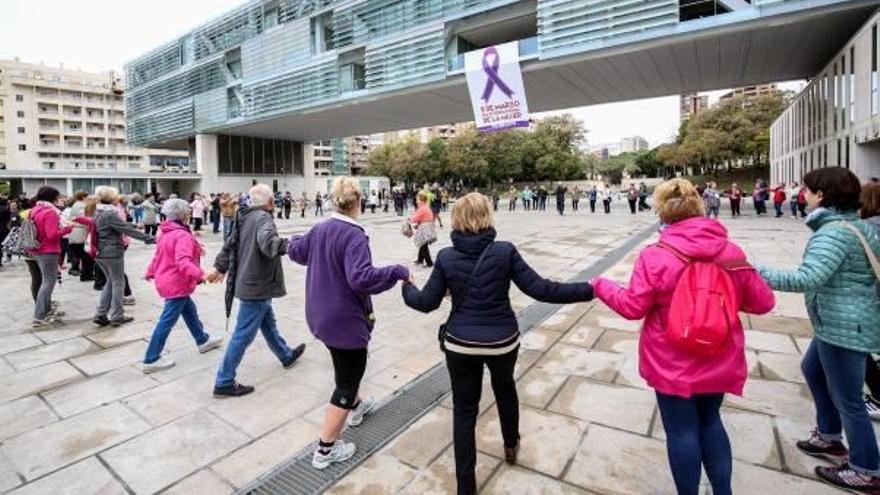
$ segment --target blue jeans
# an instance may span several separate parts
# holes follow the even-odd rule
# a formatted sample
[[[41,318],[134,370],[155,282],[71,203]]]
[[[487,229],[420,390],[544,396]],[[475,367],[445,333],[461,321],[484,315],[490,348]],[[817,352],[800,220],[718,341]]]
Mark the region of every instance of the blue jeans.
[[[233,221],[233,217],[223,217],[222,222],[223,220],[223,237],[225,243],[232,231]]]
[[[797,217],[798,213],[798,209],[797,202],[795,201],[790,201],[790,210],[793,217]]]
[[[190,297],[182,297],[184,298],[166,299],[163,311],[157,323],[150,340],[144,360],[145,364],[156,362],[160,357],[168,336],[180,317],[183,316],[185,322],[197,345],[205,344],[210,336],[204,332],[202,324],[198,316],[196,305]]]
[[[271,298],[265,300],[239,300],[239,310],[236,326],[227,346],[225,355],[218,370],[215,382],[216,387],[232,386],[235,381],[236,371],[248,346],[253,342],[259,328],[270,349],[283,364],[292,357],[293,352],[279,332],[273,310]]]
[[[774,202],[774,206],[775,212],[776,217],[782,217],[783,215],[783,203],[778,203]]]
[[[667,439],[667,454],[678,495],[698,495],[702,471],[700,467],[704,467],[715,495],[731,495],[732,453],[729,439],[720,417],[720,409],[723,399],[723,394],[696,394],[687,399],[656,392],[657,400]]]
[[[820,341],[814,337],[802,361],[801,368],[806,382],[810,389],[816,409],[817,425],[821,437],[827,441],[841,440],[844,430],[849,446],[849,464],[852,469],[863,474],[876,476],[880,475],[878,468],[878,449],[874,431],[863,401],[863,389],[865,373],[866,353],[850,350]]]
[[[137,207],[133,209],[133,221],[135,224],[139,224],[143,221],[144,213],[144,209],[141,207]]]

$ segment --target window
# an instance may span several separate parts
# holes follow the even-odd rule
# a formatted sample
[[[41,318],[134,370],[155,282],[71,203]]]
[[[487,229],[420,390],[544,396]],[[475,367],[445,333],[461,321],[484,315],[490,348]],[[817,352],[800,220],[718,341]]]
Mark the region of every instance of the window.
[[[27,150],[26,145],[22,144],[19,144],[18,146],[18,150],[21,151],[25,151]]]
[[[24,100],[24,95],[20,94],[16,94],[15,99],[16,97],[16,102],[23,102]]]
[[[24,111],[17,111],[17,117],[20,118],[24,118],[25,116],[25,115]]]
[[[871,76],[871,115],[877,115],[878,111],[878,83],[877,60],[877,45],[878,39],[877,32],[878,28],[876,24],[872,27],[871,59],[872,69]]]
[[[25,127],[17,127],[17,130],[18,134],[24,134],[26,132]]]
[[[855,60],[854,53],[854,46],[850,48],[850,73],[849,77],[850,85],[849,91],[850,91],[849,97],[850,111],[850,123],[854,123],[855,111],[854,113],[855,105],[855,71],[854,64]]]
[[[850,167],[850,138],[848,135],[846,138],[846,142],[845,147],[846,145],[845,154],[845,168],[849,169]]]
[[[55,162],[43,162],[43,169],[50,170],[54,170],[55,168]]]

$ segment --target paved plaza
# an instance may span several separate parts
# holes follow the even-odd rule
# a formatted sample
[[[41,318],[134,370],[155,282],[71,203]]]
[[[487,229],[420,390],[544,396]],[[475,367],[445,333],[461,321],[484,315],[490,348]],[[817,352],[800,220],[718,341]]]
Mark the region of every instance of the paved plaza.
[[[213,376],[223,350],[199,354],[181,321],[166,346],[178,366],[149,376],[141,374],[140,362],[163,303],[142,276],[153,248],[134,243],[125,260],[137,304],[126,309],[137,321],[117,329],[98,328],[90,322],[98,293],[66,275],[55,296],[67,314],[66,325],[50,330],[31,331],[32,308],[27,269],[20,262],[0,270],[0,489],[1,494],[225,494],[237,491],[316,440],[333,379],[329,355],[304,327],[304,269],[285,260],[288,295],[274,303],[283,336],[291,343],[308,343],[302,362],[285,371],[259,336],[239,368],[239,380],[256,386],[256,393],[237,399],[212,398]],[[522,445],[518,467],[504,465],[499,426],[488,381],[484,388],[477,433],[478,457],[477,478],[483,493],[572,494],[636,494],[673,492],[654,395],[637,374],[638,322],[625,321],[597,302],[563,306],[523,338],[517,373],[521,406]],[[836,492],[811,474],[816,461],[798,453],[793,444],[812,427],[812,405],[798,365],[811,333],[801,296],[777,293],[777,307],[771,315],[745,318],[750,375],[744,398],[729,397],[722,411],[733,442],[735,493],[816,494]],[[567,213],[519,212],[497,215],[499,238],[516,242],[525,259],[543,275],[559,280],[568,279],[601,259],[632,236],[654,225],[653,215]],[[332,494],[454,493],[451,404],[448,397],[335,485]],[[404,307],[398,288],[375,298],[377,321],[362,393],[384,399],[441,361],[435,330],[448,313],[449,302],[428,316]],[[749,217],[725,222],[754,262],[793,266],[801,256],[809,232],[799,221]],[[411,263],[416,251],[399,233],[399,219],[391,214],[364,215],[376,264]],[[207,332],[225,334],[222,286],[200,286],[194,296]],[[626,281],[639,248],[606,271],[606,276]],[[303,231],[316,222],[312,217],[278,222],[283,235]],[[208,255],[202,266],[208,267],[220,246],[219,236],[203,235]],[[526,309],[533,301],[514,288],[511,293],[515,311]],[[417,283],[424,283],[430,271],[415,268]],[[441,231],[441,246],[448,245],[448,227]]]

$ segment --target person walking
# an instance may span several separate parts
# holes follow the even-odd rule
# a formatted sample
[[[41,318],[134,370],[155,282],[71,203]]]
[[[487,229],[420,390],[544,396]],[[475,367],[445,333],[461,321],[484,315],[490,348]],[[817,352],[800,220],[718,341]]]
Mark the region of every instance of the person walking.
[[[721,204],[721,195],[717,188],[717,184],[714,182],[709,182],[705,190],[703,191],[702,196],[706,209],[706,214],[707,218],[713,218],[717,219],[718,217]]]
[[[61,250],[61,238],[72,231],[73,227],[69,225],[61,226],[61,215],[56,205],[60,194],[58,190],[50,186],[43,186],[36,193],[36,205],[30,210],[29,218],[33,223],[36,230],[36,240],[39,245],[34,249],[29,250],[28,254],[33,258],[39,270],[41,283],[37,294],[32,325],[36,329],[44,328],[60,322],[63,312],[54,310],[52,306],[52,294],[58,281],[58,261]]]
[[[339,439],[344,424],[357,427],[373,409],[375,401],[372,397],[361,398],[360,385],[366,369],[369,343],[375,320],[370,296],[381,293],[410,278],[408,269],[400,265],[379,268],[373,266],[368,237],[363,227],[359,224],[361,191],[357,180],[350,177],[339,177],[334,180],[331,190],[335,211],[330,219],[323,221],[301,236],[293,235],[286,250],[289,258],[298,264],[307,266],[305,301],[308,326],[313,335],[327,347],[333,364],[335,387],[327,407],[318,444],[312,459],[312,467],[323,470],[334,463],[346,461],[355,453],[356,445]]]
[[[223,239],[224,243],[227,241],[231,233],[234,219],[236,212],[238,209],[238,201],[230,194],[225,192],[221,195],[220,206],[223,228]]]
[[[131,322],[135,319],[123,313],[123,301],[128,284],[124,266],[124,258],[127,242],[126,236],[141,240],[148,244],[155,244],[155,237],[140,231],[133,225],[123,220],[114,205],[119,197],[117,189],[107,186],[99,186],[95,194],[99,202],[96,209],[94,220],[94,229],[96,233],[97,249],[96,262],[105,279],[93,322],[100,326],[111,325],[115,327]]]
[[[425,313],[436,310],[447,295],[451,294],[452,308],[440,336],[452,387],[453,411],[453,432],[457,487],[458,494],[476,494],[475,467],[476,463],[475,428],[479,407],[484,366],[489,368],[501,426],[506,462],[515,464],[520,443],[519,424],[519,406],[514,374],[519,348],[519,333],[517,320],[510,303],[509,292],[511,282],[530,297],[540,301],[563,304],[591,300],[594,292],[588,283],[559,283],[542,278],[527,264],[513,244],[495,240],[497,234],[493,224],[492,208],[487,199],[478,193],[470,193],[458,200],[452,212],[452,247],[443,249],[438,255],[437,263],[426,284],[421,290],[411,283],[403,285],[403,299],[409,307]],[[535,438],[530,440],[537,444],[547,440]]]
[[[590,212],[595,214],[595,210],[596,202],[598,197],[598,193],[597,186],[593,185],[590,190],[588,194],[588,198],[590,207]]]
[[[12,215],[10,209],[10,202],[8,198],[4,196],[0,196],[0,268],[3,267],[4,254],[3,245],[12,228],[11,223]]]
[[[308,204],[308,199],[307,194],[304,190],[298,202],[298,206],[300,210],[300,218],[305,218],[305,214]]]
[[[67,236],[68,241],[69,257],[71,260],[71,266],[69,272],[70,276],[82,277],[84,272],[91,273],[93,269],[91,265],[91,260],[88,260],[84,250],[87,232],[87,227],[83,225],[73,224],[73,229]],[[75,218],[84,215],[87,193],[84,191],[77,191],[72,198],[73,202],[68,211],[66,220],[70,222]]]
[[[438,226],[442,229],[443,228],[443,224],[441,216],[442,206],[442,191],[439,187],[437,183],[434,183],[433,188],[431,191],[432,195],[431,201],[429,205],[433,214]]]
[[[234,297],[239,298],[239,308],[236,326],[228,343],[224,357],[217,371],[213,393],[215,397],[237,397],[252,393],[256,388],[236,382],[236,372],[245,352],[255,338],[257,331],[261,332],[269,348],[285,368],[292,367],[305,350],[305,344],[301,344],[294,349],[289,347],[279,331],[272,306],[272,299],[283,297],[286,293],[281,258],[287,252],[288,240],[279,237],[273,216],[275,205],[271,188],[264,184],[258,184],[250,189],[250,207],[238,211],[232,233],[214,260],[214,269],[205,279],[211,283],[220,283],[228,276],[226,295],[226,309],[228,318]]]
[[[630,183],[627,194],[627,198],[629,205],[632,216],[636,214],[637,204],[639,198],[639,194],[634,183]]]
[[[315,207],[315,216],[319,216],[323,217],[324,215],[323,200],[322,196],[320,192],[316,192],[314,201]]]
[[[286,191],[281,200],[281,205],[283,209],[283,214],[284,218],[289,220],[294,201],[294,200],[290,191]],[[281,212],[279,209],[279,216]],[[281,218],[281,216],[278,217]]]
[[[644,182],[640,182],[638,190],[639,190],[639,196],[638,211],[646,211],[651,209],[649,205],[647,204],[648,192],[647,186]]]
[[[729,198],[732,217],[736,217],[741,216],[740,208],[743,195],[743,191],[738,187],[737,183],[732,183],[731,187],[728,193],[728,198]]]
[[[196,235],[199,235],[202,225],[205,209],[205,205],[200,194],[194,192],[192,201],[190,204],[192,211],[193,230]]]
[[[756,181],[752,195],[753,202],[757,217],[767,213],[766,206],[766,201],[769,196],[767,189],[763,181],[759,179]]]
[[[599,191],[599,196],[603,204],[605,214],[610,214],[611,210],[612,194],[608,184],[604,184],[604,185]]]
[[[864,493],[880,493],[880,462],[875,434],[863,400],[865,366],[870,354],[880,352],[880,304],[878,300],[878,276],[872,268],[869,256],[880,254],[880,244],[872,227],[855,216],[860,204],[861,186],[857,177],[846,168],[832,167],[813,170],[803,177],[806,201],[812,210],[804,223],[813,231],[800,267],[793,270],[781,270],[758,266],[760,273],[776,291],[805,293],[807,311],[815,334],[801,362],[801,369],[814,401],[817,425],[808,439],[797,442],[797,449],[808,455],[846,461],[833,467],[816,466],[815,472],[823,481],[842,488]],[[844,431],[850,448],[842,443]]]
[[[577,212],[578,210],[578,206],[582,192],[576,184],[571,191],[572,207],[572,211]]]
[[[151,193],[146,195],[144,202],[141,205],[144,211],[143,224],[145,233],[155,236],[158,234],[158,213],[159,207],[155,201],[155,196]]]
[[[159,238],[154,256],[145,273],[145,280],[154,281],[157,292],[164,301],[164,307],[151,336],[143,362],[142,373],[147,374],[173,367],[175,363],[171,357],[161,355],[167,338],[181,316],[182,316],[201,354],[220,346],[223,340],[222,336],[211,336],[205,332],[194,302],[191,297],[197,286],[205,280],[206,275],[199,265],[204,250],[192,233],[189,226],[191,210],[186,201],[179,199],[172,199],[164,202],[162,211],[167,220],[161,226],[162,234]]]
[[[517,189],[513,186],[511,186],[508,193],[508,211],[516,211],[516,206],[518,195]]]
[[[221,195],[212,193],[210,196],[210,218],[212,225],[212,233],[215,234],[220,233],[221,209]]]
[[[867,224],[873,228],[876,235],[880,238],[880,183],[870,182],[863,185],[860,198],[861,206],[859,213],[860,218]],[[865,394],[864,401],[866,409],[870,418],[875,421],[880,421],[880,369],[872,355],[868,354],[866,358],[865,383],[870,393]],[[805,194],[805,188],[801,188],[801,194]]]
[[[493,211],[497,212],[498,210],[498,205],[500,200],[500,196],[496,187],[492,191],[491,196],[493,207]]]
[[[801,187],[797,195],[797,209],[800,214],[800,218],[806,218],[807,214],[806,212],[807,204],[806,200],[805,191],[803,187]]]
[[[785,187],[785,183],[779,183],[773,191],[773,198],[775,213],[775,217],[779,218],[783,216],[783,205],[786,198]]]
[[[436,233],[434,225],[434,215],[428,206],[430,199],[428,194],[425,190],[418,192],[417,199],[417,209],[409,219],[410,222],[416,231],[413,238],[417,240],[419,250],[415,265],[423,265],[429,268],[433,266],[430,250],[430,244],[436,240]]]
[[[639,342],[639,373],[655,391],[666,438],[668,459],[678,495],[697,495],[700,491],[701,471],[705,469],[714,495],[731,495],[732,456],[730,442],[720,416],[720,409],[725,393],[742,395],[747,372],[743,327],[735,312],[727,322],[728,333],[711,355],[699,355],[675,344],[670,332],[673,295],[691,263],[699,261],[716,263],[728,276],[740,311],[755,314],[768,313],[775,304],[773,293],[755,270],[748,265],[743,250],[730,241],[725,227],[716,220],[705,217],[705,206],[697,189],[685,179],[673,179],[655,187],[653,204],[664,227],[660,232],[660,242],[644,248],[637,259],[628,287],[621,287],[615,282],[601,277],[592,281],[596,297],[624,318],[632,320],[644,319]]]
[[[791,214],[792,219],[798,219],[798,198],[801,188],[796,181],[792,181],[789,188],[786,191],[787,197],[789,201],[789,207]]]
[[[560,216],[564,215],[565,203],[565,198],[567,190],[565,186],[560,183],[557,187],[555,191],[557,212],[558,212]],[[546,198],[544,202],[546,205]]]

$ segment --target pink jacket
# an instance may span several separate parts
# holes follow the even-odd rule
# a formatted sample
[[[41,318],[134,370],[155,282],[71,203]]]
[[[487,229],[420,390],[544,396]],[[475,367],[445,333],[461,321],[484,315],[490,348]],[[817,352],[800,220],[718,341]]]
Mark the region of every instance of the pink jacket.
[[[644,318],[639,347],[639,367],[641,375],[651,387],[662,393],[686,398],[698,393],[730,393],[741,395],[747,375],[744,336],[741,322],[737,319],[729,345],[718,354],[711,357],[698,357],[683,353],[672,347],[665,341],[664,334],[671,298],[685,263],[670,251],[657,245],[650,245],[641,252],[635,266],[628,288],[622,288],[610,280],[599,278],[594,281],[595,295],[611,308],[625,318],[632,320]],[[700,217],[694,217],[669,225],[661,231],[660,240],[677,248],[692,258],[720,260],[743,260],[747,257],[740,248],[728,240],[726,228],[718,221]],[[754,314],[762,314],[770,311],[775,305],[775,298],[771,289],[755,270],[728,271],[739,292],[739,307],[741,311]]]
[[[165,299],[172,299],[186,297],[191,295],[202,278],[204,273],[200,266],[200,260],[202,252],[201,246],[191,232],[188,227],[173,221],[164,221],[160,227],[160,231],[154,256],[146,271],[145,278],[149,280],[154,279],[158,294]]]
[[[28,252],[32,255],[45,254],[57,254],[61,253],[61,238],[72,231],[71,227],[60,228],[60,212],[52,204],[40,201],[30,212],[30,218],[34,221],[37,232],[37,239],[40,243],[40,248]]]

